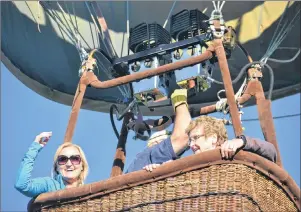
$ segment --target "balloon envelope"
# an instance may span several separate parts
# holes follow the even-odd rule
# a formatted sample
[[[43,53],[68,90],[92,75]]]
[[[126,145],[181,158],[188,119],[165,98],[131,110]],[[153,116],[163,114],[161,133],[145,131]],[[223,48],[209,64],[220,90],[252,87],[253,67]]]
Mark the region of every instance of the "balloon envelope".
[[[79,69],[81,61],[76,46],[78,41],[88,51],[98,47],[110,54],[110,49],[103,40],[104,35],[98,32],[96,25],[97,19],[92,20],[91,13],[95,17],[97,7],[100,8],[107,25],[114,49],[118,57],[122,57],[128,55],[128,48],[127,19],[130,28],[144,22],[151,23],[156,22],[163,26],[170,12],[174,14],[184,9],[198,9],[209,16],[214,8],[211,1],[179,1],[175,3],[170,1],[128,1],[104,1],[95,3],[83,2],[48,2],[15,1],[11,2],[1,2],[1,60],[14,75],[27,86],[44,97],[63,104],[71,105],[79,79]],[[255,61],[260,59],[266,52],[287,3],[283,1],[263,2],[252,1],[246,2],[227,1],[223,7],[222,12],[227,25],[231,25],[236,29],[239,40]],[[275,79],[273,94],[273,99],[281,98],[295,93],[300,92],[300,55],[294,61],[287,63],[267,61],[274,71]],[[128,85],[121,88],[112,88],[104,90],[100,90],[89,87],[86,92],[82,108],[97,111],[108,112],[110,105],[123,99],[123,92],[128,91]],[[271,57],[283,60],[293,58],[300,46],[300,18],[290,32]],[[220,85],[212,84],[211,88],[204,92],[199,94],[191,99],[192,105],[196,107],[208,105],[217,101],[217,92],[224,87]],[[240,70],[248,61],[242,52],[237,47],[228,62],[232,79],[236,77]],[[98,60],[101,65],[96,75],[103,81],[109,79],[103,70],[111,66],[105,58],[99,56]],[[144,115],[164,115],[173,111],[167,106],[150,111],[147,107],[141,107]],[[270,78],[268,72],[264,71],[264,76],[262,80],[264,90],[268,91]],[[292,14],[295,7],[300,6],[300,2],[294,2],[288,9],[288,14]],[[213,73],[213,78],[221,80],[220,72],[217,66]],[[238,90],[242,81],[234,85],[234,91]],[[169,31],[169,21],[165,28]]]

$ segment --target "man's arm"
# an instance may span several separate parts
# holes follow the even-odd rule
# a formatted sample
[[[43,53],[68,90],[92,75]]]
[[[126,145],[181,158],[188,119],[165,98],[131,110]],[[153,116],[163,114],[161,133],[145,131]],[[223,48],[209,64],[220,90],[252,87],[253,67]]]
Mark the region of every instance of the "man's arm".
[[[176,155],[180,154],[187,148],[188,144],[188,136],[185,132],[185,131],[189,124],[191,120],[190,111],[189,113],[187,102],[187,90],[185,89],[181,89],[179,90],[175,90],[175,91],[171,97],[171,98],[175,112],[175,119],[173,131],[171,137],[171,141],[173,149]]]
[[[130,173],[131,172],[140,170],[144,167],[150,164],[161,164],[168,161],[177,159],[177,156],[174,151],[171,142],[170,138],[167,138],[167,139],[149,148],[147,148],[136,156],[136,157],[131,163],[126,173]]]
[[[251,138],[247,136],[245,136],[246,140],[245,147],[244,144],[244,139],[238,138],[226,141],[221,145],[221,154],[223,158],[228,159],[232,158],[237,150],[243,149],[243,150],[255,153],[265,158],[274,162],[276,162],[276,160],[277,154],[274,145],[266,141],[262,141],[258,139]]]
[[[270,160],[274,162],[276,162],[277,153],[275,148],[273,144],[269,142],[265,141],[262,141],[258,139],[253,138],[246,136],[247,143],[243,149],[244,150],[252,152],[257,154]]]

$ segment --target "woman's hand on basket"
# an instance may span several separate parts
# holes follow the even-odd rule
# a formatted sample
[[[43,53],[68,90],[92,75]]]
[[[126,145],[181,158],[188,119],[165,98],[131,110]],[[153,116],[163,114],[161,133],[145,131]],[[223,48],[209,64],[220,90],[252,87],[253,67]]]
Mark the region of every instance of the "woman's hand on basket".
[[[43,132],[38,135],[36,137],[34,141],[35,142],[39,143],[43,148],[47,143],[51,137],[52,136],[52,132]]]

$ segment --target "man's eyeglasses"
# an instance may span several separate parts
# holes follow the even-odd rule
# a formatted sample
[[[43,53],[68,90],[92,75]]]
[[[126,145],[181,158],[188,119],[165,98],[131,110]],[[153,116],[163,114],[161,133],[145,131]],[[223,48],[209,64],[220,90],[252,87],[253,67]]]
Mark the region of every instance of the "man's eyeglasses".
[[[69,159],[73,165],[79,165],[81,163],[81,159],[80,155],[73,155],[69,157],[68,157],[64,155],[59,155],[57,159],[58,166],[59,165],[65,165],[68,161]]]
[[[205,136],[203,135],[196,135],[189,138],[189,140],[190,144],[192,142],[194,142],[200,138]]]

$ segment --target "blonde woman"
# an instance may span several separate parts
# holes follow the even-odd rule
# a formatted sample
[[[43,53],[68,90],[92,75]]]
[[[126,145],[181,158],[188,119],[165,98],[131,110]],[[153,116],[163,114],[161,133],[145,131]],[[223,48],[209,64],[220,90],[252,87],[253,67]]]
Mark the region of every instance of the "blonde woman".
[[[58,147],[54,157],[54,161],[52,171],[52,177],[31,178],[32,173],[35,160],[38,154],[48,142],[52,135],[52,132],[42,132],[41,134],[37,135],[34,141],[29,148],[22,161],[18,173],[17,180],[15,184],[15,188],[23,194],[29,197],[34,197],[42,193],[54,191],[67,188],[77,187],[83,185],[84,181],[87,176],[88,172],[88,164],[85,155],[81,148],[77,145],[70,143],[65,143]]]

